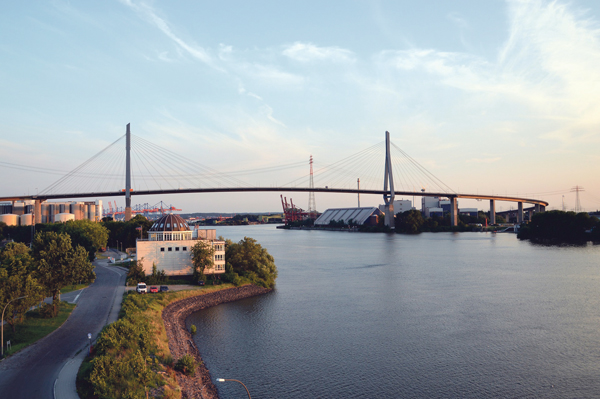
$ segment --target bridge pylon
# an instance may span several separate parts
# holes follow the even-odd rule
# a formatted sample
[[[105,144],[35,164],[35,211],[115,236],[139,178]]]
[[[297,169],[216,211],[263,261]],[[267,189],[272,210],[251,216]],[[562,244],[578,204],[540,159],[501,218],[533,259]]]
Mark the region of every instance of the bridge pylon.
[[[125,178],[126,182],[125,195],[126,204],[125,211],[125,221],[129,221],[132,217],[131,202],[131,178],[130,159],[131,143],[130,126],[129,122],[126,126],[126,174]]]
[[[386,131],[386,137],[385,141],[386,151],[385,163],[384,182],[384,192],[383,197],[385,205],[385,226],[395,229],[394,209],[393,204],[395,197],[394,187],[393,180],[392,165],[390,147],[390,135],[388,131]],[[389,192],[388,189],[388,184],[389,186]]]

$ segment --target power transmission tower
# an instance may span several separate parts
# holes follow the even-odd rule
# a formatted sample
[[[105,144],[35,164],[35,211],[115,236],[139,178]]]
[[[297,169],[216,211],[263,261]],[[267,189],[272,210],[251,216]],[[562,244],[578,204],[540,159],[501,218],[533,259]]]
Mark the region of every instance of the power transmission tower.
[[[309,163],[310,165],[310,174],[309,187],[311,190],[309,192],[309,196],[308,211],[309,217],[314,218],[312,219],[316,218],[317,211],[316,210],[316,205],[314,191],[312,191],[314,188],[313,169],[313,158],[311,154]]]
[[[577,185],[571,189],[571,192],[575,192],[576,194],[576,201],[575,212],[577,212],[578,213],[583,211],[581,206],[579,194],[580,191],[585,191],[583,187]]]

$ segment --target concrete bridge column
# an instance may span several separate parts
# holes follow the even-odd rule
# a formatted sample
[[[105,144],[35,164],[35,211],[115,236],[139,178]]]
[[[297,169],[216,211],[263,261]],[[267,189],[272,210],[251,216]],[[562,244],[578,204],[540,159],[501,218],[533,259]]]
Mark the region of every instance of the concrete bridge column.
[[[523,223],[524,219],[523,208],[523,202],[518,202],[517,223]]]
[[[540,206],[541,208],[540,204],[535,204],[535,213],[539,213],[540,211]]]
[[[34,205],[34,223],[36,224],[40,224],[42,223],[42,219],[41,200],[35,200]]]
[[[457,226],[458,218],[457,199],[456,197],[451,197],[450,199],[451,205],[450,209],[451,225],[453,226]]]
[[[490,200],[490,224],[492,225],[496,224],[496,219],[495,204],[495,200]]]

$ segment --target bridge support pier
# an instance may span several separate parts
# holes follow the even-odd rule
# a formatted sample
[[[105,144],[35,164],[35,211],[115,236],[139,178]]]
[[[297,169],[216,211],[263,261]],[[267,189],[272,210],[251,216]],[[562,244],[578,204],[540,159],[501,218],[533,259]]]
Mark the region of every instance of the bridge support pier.
[[[34,205],[34,224],[41,224],[42,222],[41,200],[35,200]]]
[[[457,198],[455,197],[451,197],[450,200],[450,210],[451,226],[457,226],[458,218]]]
[[[523,223],[524,219],[523,206],[523,202],[518,202],[517,221],[519,223]]]
[[[496,219],[495,204],[495,200],[490,200],[490,224],[492,225],[496,224]]]
[[[385,193],[383,196],[385,207],[384,224],[391,229],[395,229],[394,201],[395,197],[393,178],[392,162],[390,148],[390,135],[388,131],[385,132],[386,136],[385,140],[386,146],[386,152],[384,176],[384,191],[388,191],[388,184],[389,186],[389,193]]]

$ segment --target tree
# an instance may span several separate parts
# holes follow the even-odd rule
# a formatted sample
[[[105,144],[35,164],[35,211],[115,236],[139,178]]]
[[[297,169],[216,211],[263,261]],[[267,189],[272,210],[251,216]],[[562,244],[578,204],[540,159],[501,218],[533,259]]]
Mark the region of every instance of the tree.
[[[73,247],[80,245],[86,249],[89,254],[90,261],[94,261],[96,252],[107,245],[108,235],[109,231],[100,223],[96,223],[86,219],[81,219],[83,220],[70,221],[60,225],[61,227],[60,232],[64,232],[70,235]]]
[[[33,275],[34,269],[34,263],[30,253],[30,249],[22,243],[9,243],[0,253],[0,307],[2,308],[10,301],[16,298],[23,297],[27,297],[16,301],[11,302],[6,309],[6,315],[5,320],[12,328],[15,332],[15,323],[23,321],[25,314],[30,307],[38,303],[44,296],[45,292],[44,287],[40,285]]]
[[[248,279],[255,284],[269,288],[273,288],[278,274],[274,259],[256,240],[245,236],[244,239],[235,244],[230,241],[226,242],[226,259],[231,265],[234,272]]]
[[[143,258],[137,261],[131,262],[127,276],[127,285],[137,285],[137,283],[144,281],[145,277],[145,273],[142,265],[143,261]]]
[[[194,280],[197,281],[201,280],[205,282],[205,279],[204,270],[213,268],[214,262],[214,249],[210,243],[205,241],[200,240],[191,248],[191,252],[192,262],[194,269]]]
[[[36,263],[37,275],[40,281],[52,295],[54,308],[54,316],[58,311],[58,296],[62,288],[68,285],[92,280],[95,276],[92,265],[88,258],[88,253],[83,247],[79,246],[73,249],[71,243],[71,239],[69,235],[65,233],[47,232],[42,232],[35,235],[32,247],[33,257]]]
[[[556,210],[547,212],[535,213],[529,223],[521,228],[517,238],[547,241],[566,242],[584,242],[591,238],[586,232],[598,223],[596,219],[591,217],[586,213],[565,212]]]
[[[396,231],[405,233],[414,234],[420,233],[424,222],[421,212],[417,210],[413,209],[396,215]]]

